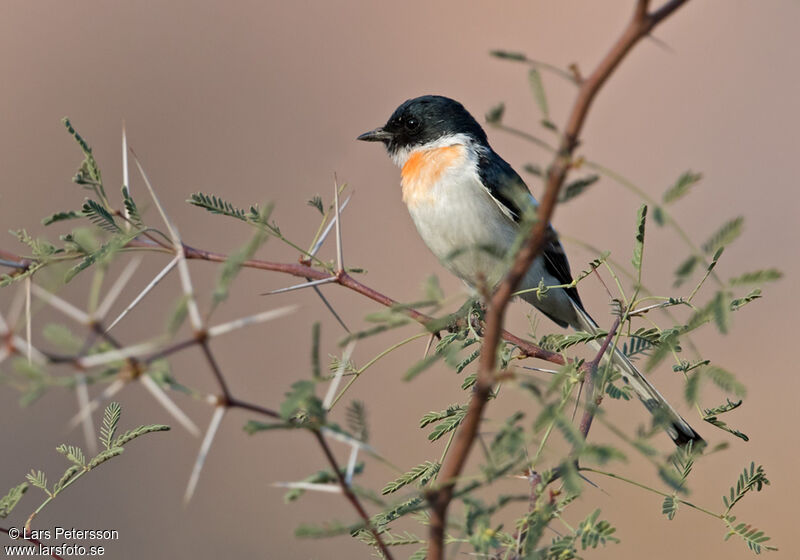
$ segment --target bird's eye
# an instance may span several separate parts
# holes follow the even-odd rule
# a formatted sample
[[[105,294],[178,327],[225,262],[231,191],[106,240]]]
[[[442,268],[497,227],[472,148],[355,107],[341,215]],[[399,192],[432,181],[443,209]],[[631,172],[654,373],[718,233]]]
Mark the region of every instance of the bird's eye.
[[[408,131],[412,132],[417,130],[419,127],[420,123],[418,119],[414,117],[411,117],[405,120],[405,127]]]

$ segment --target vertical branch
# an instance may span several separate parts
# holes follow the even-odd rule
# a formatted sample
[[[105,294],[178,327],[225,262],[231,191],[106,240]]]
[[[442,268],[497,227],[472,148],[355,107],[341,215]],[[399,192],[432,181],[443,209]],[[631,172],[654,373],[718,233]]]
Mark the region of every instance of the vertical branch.
[[[579,136],[592,103],[600,89],[636,43],[645,36],[659,23],[688,0],[670,0],[654,13],[648,13],[648,0],[637,0],[634,14],[620,36],[592,73],[582,81],[557,152],[548,172],[546,189],[538,210],[538,220],[533,226],[527,239],[517,254],[511,268],[492,296],[486,315],[486,328],[480,357],[477,377],[467,413],[458,431],[451,451],[440,472],[440,486],[428,492],[427,496],[432,510],[427,560],[440,560],[444,558],[444,541],[447,513],[457,478],[461,473],[475,439],[485,406],[494,382],[498,346],[500,342],[506,309],[512,295],[534,260],[541,252],[548,239],[550,220],[553,214],[560,190],[572,164],[572,156],[579,143]]]
[[[322,434],[319,430],[312,430],[338,480],[344,494],[356,510],[364,522],[366,527],[372,534],[376,540],[377,544],[384,556],[388,560],[392,560],[393,556],[384,542],[380,534],[370,521],[370,519],[357,497],[352,491],[340,469],[338,464]]]

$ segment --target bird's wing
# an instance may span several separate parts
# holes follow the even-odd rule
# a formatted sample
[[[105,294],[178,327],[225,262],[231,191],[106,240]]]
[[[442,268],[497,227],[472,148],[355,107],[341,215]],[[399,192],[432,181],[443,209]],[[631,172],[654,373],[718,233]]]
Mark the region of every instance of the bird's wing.
[[[524,205],[537,206],[537,202],[522,179],[511,166],[494,152],[486,152],[479,155],[479,163],[478,167],[481,181],[489,194],[507,217],[518,224],[524,212]],[[555,230],[548,223],[547,239],[542,252],[543,262],[547,271],[561,284],[568,284],[572,282],[572,275],[566,254]],[[570,298],[583,310],[583,306],[576,287],[564,288]]]

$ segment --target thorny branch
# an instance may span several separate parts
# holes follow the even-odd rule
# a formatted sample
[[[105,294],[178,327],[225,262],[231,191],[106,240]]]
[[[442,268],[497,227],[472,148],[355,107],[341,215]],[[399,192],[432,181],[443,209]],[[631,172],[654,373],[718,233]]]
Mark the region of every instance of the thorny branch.
[[[456,481],[464,467],[495,380],[497,348],[501,339],[515,345],[524,356],[537,358],[561,365],[565,363],[563,356],[526,341],[502,329],[506,309],[519,283],[547,240],[549,222],[553,214],[559,191],[572,165],[572,156],[579,144],[579,136],[594,98],[606,81],[635,44],[649,33],[659,23],[684,4],[688,0],[671,0],[651,13],[648,0],[637,0],[634,15],[612,48],[589,76],[578,80],[579,90],[556,155],[548,171],[546,189],[538,211],[538,221],[532,226],[530,234],[518,253],[511,268],[488,302],[484,337],[477,378],[467,413],[454,439],[451,450],[439,474],[440,484],[426,494],[432,510],[427,559],[436,560],[444,558],[444,531],[449,503],[452,499]],[[401,306],[398,302],[353,278],[342,268],[334,274],[313,267],[306,261],[295,263],[282,263],[251,259],[241,263],[243,267],[284,273],[311,281],[327,279],[385,306],[398,309],[422,325],[435,329],[434,318],[410,307]],[[237,399],[231,395],[224,378],[210,351],[206,332],[198,332],[194,338],[178,342],[147,357],[127,359],[135,377],[143,371],[142,366],[167,355],[197,345],[201,346],[223,394],[219,398],[219,404],[227,407],[244,409],[274,418],[281,417],[274,410]],[[386,558],[391,556],[378,531],[370,524],[368,515],[342,475],[323,435],[318,431],[313,432],[339,480],[343,492],[365,522]],[[181,243],[184,258],[222,263],[229,259],[227,255],[194,248]],[[21,273],[37,263],[34,259],[23,258],[0,249],[1,264],[16,269],[11,275]],[[618,318],[595,359],[587,365],[589,399],[593,392],[594,372],[620,323]],[[173,247],[147,235],[147,239],[136,239],[128,243],[127,247],[154,250],[175,254]],[[581,422],[581,432],[586,438],[596,408],[589,405]],[[119,348],[119,343],[110,337],[98,323],[91,323],[90,327],[95,335],[105,339],[113,346]],[[80,368],[79,359],[53,355],[53,361],[72,362]],[[14,352],[13,342],[8,340],[8,349]]]
[[[538,220],[532,227],[529,237],[520,249],[511,268],[492,296],[486,314],[486,326],[476,382],[467,413],[456,435],[451,451],[441,469],[439,487],[429,492],[427,496],[432,508],[427,560],[440,560],[444,558],[444,541],[447,513],[456,481],[463,469],[479,428],[484,409],[494,384],[498,345],[501,339],[505,312],[513,294],[535,258],[539,255],[547,239],[549,225],[561,187],[572,164],[572,156],[579,143],[579,137],[592,102],[603,85],[635,44],[644,37],[660,22],[684,4],[687,0],[671,0],[654,12],[649,12],[649,0],[638,0],[633,16],[614,45],[591,74],[580,82],[579,90],[568,120],[557,154],[548,171],[546,189],[538,210]]]

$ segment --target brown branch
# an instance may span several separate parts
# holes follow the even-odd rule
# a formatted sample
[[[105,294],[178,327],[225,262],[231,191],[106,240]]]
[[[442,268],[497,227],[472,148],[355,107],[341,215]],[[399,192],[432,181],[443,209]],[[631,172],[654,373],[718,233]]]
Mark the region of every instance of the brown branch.
[[[584,440],[587,438],[596,411],[602,400],[602,394],[594,396],[597,371],[599,364],[606,352],[620,325],[621,317],[617,316],[612,326],[604,340],[594,359],[585,366],[587,366],[585,375],[588,376],[586,383],[587,399],[587,404],[583,415],[580,422],[579,428]]]
[[[343,475],[338,464],[321,432],[315,429],[313,432],[324,452],[328,461],[337,477],[343,492],[356,510],[364,522],[365,526],[372,534],[376,540],[378,546],[386,559],[392,560],[393,556],[386,545],[381,538],[380,534],[371,522],[369,517],[357,497],[352,491],[349,485]]]
[[[579,143],[579,136],[592,103],[598,92],[634,45],[651,31],[654,26],[687,1],[673,0],[654,13],[648,13],[648,0],[638,0],[634,15],[616,42],[591,74],[582,81],[555,158],[548,171],[546,190],[538,210],[538,220],[532,227],[528,238],[517,254],[511,268],[491,298],[486,315],[486,326],[476,381],[467,412],[454,440],[449,454],[440,471],[441,484],[427,494],[432,510],[427,560],[440,560],[444,558],[444,541],[447,513],[456,481],[463,469],[476,436],[486,403],[494,384],[498,345],[501,341],[505,312],[513,294],[535,258],[539,255],[547,240],[549,224],[554,211],[560,189],[572,164],[572,156]]]

